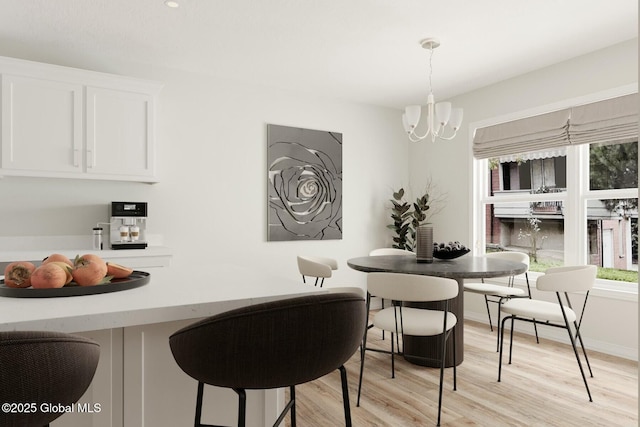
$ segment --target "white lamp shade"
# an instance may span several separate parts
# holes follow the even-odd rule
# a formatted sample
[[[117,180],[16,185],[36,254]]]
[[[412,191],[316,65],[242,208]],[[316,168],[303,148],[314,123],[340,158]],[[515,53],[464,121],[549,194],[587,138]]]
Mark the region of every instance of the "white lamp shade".
[[[413,132],[412,131],[408,123],[407,124],[406,114],[403,113],[402,118],[402,122],[405,132],[409,133]]]
[[[406,122],[410,129],[416,127],[420,119],[421,113],[421,106],[417,105],[406,106],[404,117],[406,118]]]
[[[446,125],[450,118],[452,108],[450,102],[443,102],[435,104],[435,113],[437,121],[442,126]]]
[[[454,130],[458,130],[460,128],[463,118],[463,109],[461,108],[454,108],[451,112],[450,120],[449,124]]]

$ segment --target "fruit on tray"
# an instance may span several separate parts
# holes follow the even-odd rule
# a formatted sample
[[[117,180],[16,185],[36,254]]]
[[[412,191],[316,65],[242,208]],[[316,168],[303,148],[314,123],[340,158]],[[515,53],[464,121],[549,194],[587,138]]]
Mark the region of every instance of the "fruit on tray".
[[[91,286],[108,283],[113,279],[121,279],[129,277],[133,272],[132,268],[113,263],[107,263],[100,256],[93,254],[77,255],[73,262],[64,255],[55,253],[44,259],[42,263],[37,268],[33,263],[25,261],[12,262],[6,266],[4,273],[4,286],[15,288],[26,288],[31,287],[37,289],[60,288],[64,286]]]
[[[66,278],[65,285],[69,284],[73,279],[72,272],[72,267],[66,263],[62,261],[52,261],[49,263],[54,264],[60,266],[65,272],[66,274]]]
[[[470,252],[469,248],[457,241],[455,242],[449,242],[448,244],[442,243],[434,243],[433,256],[438,259],[449,260],[457,258],[462,256]]]
[[[31,276],[36,267],[33,263],[25,261],[20,261],[18,262],[13,262],[7,265],[4,271],[5,281],[6,286],[14,288],[26,288],[31,286]]]
[[[52,262],[43,264],[35,269],[31,277],[31,284],[33,288],[37,289],[60,288],[64,286],[67,280],[67,272],[64,267]]]
[[[63,262],[67,264],[68,266],[73,267],[73,263],[69,258],[64,255],[58,253],[54,253],[44,259],[42,262],[44,264],[51,262]]]
[[[123,278],[127,277],[133,273],[133,269],[111,262],[107,262],[107,275],[117,279]]]
[[[87,254],[80,256],[76,256],[74,262],[74,266],[72,271],[73,281],[82,286],[91,286],[110,281],[111,277],[106,276],[107,274],[107,265],[105,261],[97,255],[91,254]]]
[[[468,251],[469,249],[458,241],[452,242],[451,241],[446,244],[434,242],[434,252],[449,252],[464,251]]]

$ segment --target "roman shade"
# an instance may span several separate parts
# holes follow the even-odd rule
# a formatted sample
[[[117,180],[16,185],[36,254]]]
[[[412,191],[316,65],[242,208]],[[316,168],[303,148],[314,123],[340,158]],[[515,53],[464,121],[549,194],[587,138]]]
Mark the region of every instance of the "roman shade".
[[[570,145],[597,142],[627,142],[637,139],[638,129],[638,102],[637,93],[632,94],[525,118],[476,129],[473,142],[474,157],[481,159],[492,158],[535,151],[548,151]]]
[[[612,141],[621,142],[629,142],[637,140],[638,134],[638,101],[637,94],[623,96],[571,108],[569,127],[569,139],[571,144],[578,144],[599,142],[603,143]]]

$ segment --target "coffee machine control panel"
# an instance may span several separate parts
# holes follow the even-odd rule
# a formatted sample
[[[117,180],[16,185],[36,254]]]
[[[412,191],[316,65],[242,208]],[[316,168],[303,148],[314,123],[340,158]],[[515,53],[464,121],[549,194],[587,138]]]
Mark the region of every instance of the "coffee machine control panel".
[[[147,202],[111,202],[111,217],[147,217]]]
[[[112,202],[110,210],[110,244],[112,249],[143,249],[147,247],[146,234],[147,202]]]

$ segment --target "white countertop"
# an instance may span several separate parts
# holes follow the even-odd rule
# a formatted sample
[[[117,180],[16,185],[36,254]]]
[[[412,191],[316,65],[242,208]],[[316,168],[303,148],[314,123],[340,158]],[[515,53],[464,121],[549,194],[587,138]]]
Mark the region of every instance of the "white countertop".
[[[179,271],[173,267],[152,269],[149,283],[138,288],[117,292],[93,295],[52,298],[20,298],[0,297],[0,330],[46,330],[66,332],[77,332],[115,328],[205,317],[239,307],[282,298],[298,296],[312,292],[324,292],[319,288],[304,284],[299,280],[266,277],[262,273],[249,271],[246,267],[223,265],[214,265],[200,271]]]
[[[79,248],[63,249],[36,249],[8,250],[0,249],[0,263],[7,263],[15,261],[41,261],[45,258],[54,253],[60,253],[66,256],[73,261],[76,255],[95,254],[107,260],[114,259],[120,259],[139,257],[147,257],[172,256],[172,249],[162,246],[149,246],[145,249],[141,249],[103,250],[99,251],[88,249]]]

